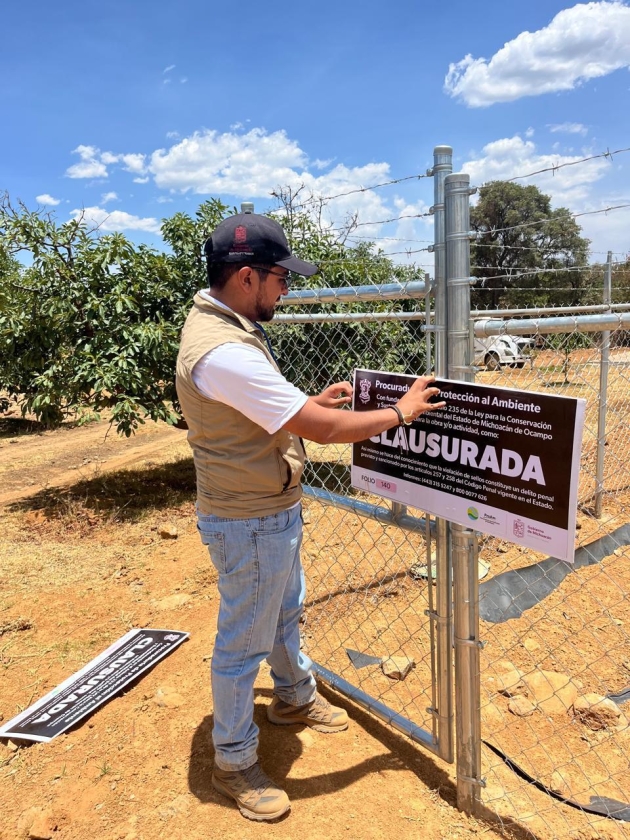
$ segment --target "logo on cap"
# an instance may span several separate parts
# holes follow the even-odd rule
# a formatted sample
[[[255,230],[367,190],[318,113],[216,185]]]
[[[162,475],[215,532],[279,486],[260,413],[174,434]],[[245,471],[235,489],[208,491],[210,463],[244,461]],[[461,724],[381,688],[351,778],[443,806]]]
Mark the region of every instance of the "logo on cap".
[[[234,235],[234,240],[235,244],[241,244],[246,242],[247,236],[247,230],[245,226],[240,225],[235,228]]]

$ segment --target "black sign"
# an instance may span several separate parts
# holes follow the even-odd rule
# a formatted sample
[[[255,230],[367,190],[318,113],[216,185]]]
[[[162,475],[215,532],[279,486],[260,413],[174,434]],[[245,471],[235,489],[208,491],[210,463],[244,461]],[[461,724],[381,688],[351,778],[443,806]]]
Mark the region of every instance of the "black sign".
[[[188,633],[167,630],[133,629],[82,669],[33,705],[0,728],[0,737],[42,741],[48,741],[62,733],[89,714],[172,651],[188,637]]]
[[[422,414],[411,426],[399,426],[353,446],[352,484],[470,526],[531,545],[525,536],[526,525],[537,547],[556,545],[557,531],[568,532],[574,525],[584,400],[448,380],[437,380],[441,399],[446,400],[446,408]],[[416,377],[362,370],[355,373],[354,410],[387,409],[405,394]],[[537,535],[535,522],[550,527]]]

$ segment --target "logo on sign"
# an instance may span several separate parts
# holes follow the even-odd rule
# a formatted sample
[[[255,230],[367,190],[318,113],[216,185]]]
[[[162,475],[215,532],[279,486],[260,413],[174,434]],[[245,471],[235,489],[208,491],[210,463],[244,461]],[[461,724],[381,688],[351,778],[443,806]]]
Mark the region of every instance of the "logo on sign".
[[[359,398],[362,403],[368,403],[370,399],[370,395],[371,381],[367,379],[362,379],[359,383],[360,389]]]
[[[513,523],[513,534],[519,538],[523,538],[525,533],[525,525],[523,521],[519,519],[515,519]]]
[[[478,510],[474,507],[473,508],[472,506],[467,509],[467,513],[468,517],[472,520],[476,520],[479,518],[479,514]]]

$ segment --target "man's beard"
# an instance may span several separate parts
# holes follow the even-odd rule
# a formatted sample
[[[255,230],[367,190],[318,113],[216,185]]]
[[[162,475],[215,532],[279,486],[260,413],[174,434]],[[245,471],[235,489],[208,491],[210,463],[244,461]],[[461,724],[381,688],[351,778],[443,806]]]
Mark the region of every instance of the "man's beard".
[[[262,303],[259,297],[256,301],[256,321],[264,323],[269,322],[273,319],[275,312],[275,304],[270,306]]]

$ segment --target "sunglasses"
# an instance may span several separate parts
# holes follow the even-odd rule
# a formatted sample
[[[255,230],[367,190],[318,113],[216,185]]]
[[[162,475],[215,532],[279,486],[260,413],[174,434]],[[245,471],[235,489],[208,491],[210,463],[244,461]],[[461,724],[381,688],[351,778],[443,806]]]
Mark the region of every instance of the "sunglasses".
[[[269,268],[253,265],[249,266],[259,272],[267,274],[271,274],[281,279],[289,289],[296,276],[292,272],[288,272],[281,274]]]

